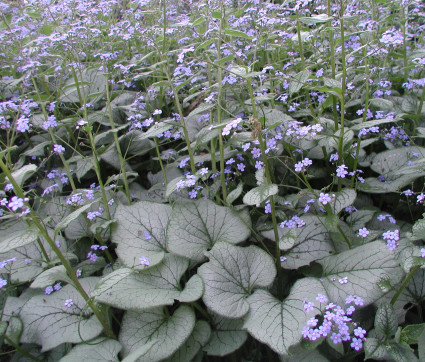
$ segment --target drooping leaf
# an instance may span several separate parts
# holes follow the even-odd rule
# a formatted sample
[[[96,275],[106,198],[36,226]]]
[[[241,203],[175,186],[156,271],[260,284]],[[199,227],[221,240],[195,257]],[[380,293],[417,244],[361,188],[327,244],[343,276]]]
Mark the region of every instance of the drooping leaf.
[[[226,202],[229,204],[231,204],[241,195],[243,188],[243,184],[241,181],[236,188],[230,192],[229,193],[227,196]]]
[[[35,225],[27,225],[24,221],[20,221],[8,227],[0,230],[0,253],[5,253],[17,248],[25,246],[35,241],[39,235],[39,231]]]
[[[381,152],[374,157],[372,162],[371,169],[379,174],[384,175],[393,171],[398,172],[397,170],[406,164],[409,160],[414,159],[413,153],[416,153],[420,155],[420,157],[425,157],[425,148],[416,146],[407,147],[397,148]]]
[[[327,15],[328,14],[320,14],[309,17],[301,17],[300,16],[299,21],[307,25],[320,24],[328,22],[333,19],[333,18]]]
[[[102,331],[102,326],[98,320],[90,311],[86,309],[81,318],[80,313],[86,305],[84,300],[77,290],[72,285],[66,285],[60,290],[48,295],[41,294],[32,297],[23,307],[20,313],[24,328],[21,339],[21,343],[36,343],[42,346],[42,352],[47,351],[63,343],[79,343],[97,337]],[[86,292],[90,293],[99,278],[90,277],[90,278],[81,279],[80,282]],[[64,305],[64,301],[72,298],[73,305],[69,308]]]
[[[310,76],[311,72],[307,70],[303,70],[295,75],[294,76],[290,83],[289,90],[289,94],[291,95],[297,92],[305,85],[307,80]]]
[[[170,120],[163,120],[162,122],[156,123],[152,126],[145,132],[141,134],[140,134],[135,138],[138,140],[143,140],[145,139],[154,137],[166,131],[172,127],[176,123]]]
[[[415,355],[410,349],[408,349],[404,346],[398,343],[391,343],[388,349],[389,349],[389,353],[394,361],[399,362],[419,362],[418,358]]]
[[[17,170],[12,172],[12,176],[19,186],[23,186],[24,182],[37,170],[37,166],[33,164],[28,164],[23,166],[22,166]]]
[[[56,226],[56,230],[57,232],[63,229],[68,227],[71,222],[77,219],[80,215],[91,207],[93,203],[89,203],[85,205],[80,207],[74,211],[69,214],[59,222]]]
[[[250,309],[245,321],[244,326],[253,337],[271,347],[277,354],[289,354],[289,348],[299,343],[302,337],[301,331],[308,319],[313,316],[303,310],[303,300],[314,301],[318,293],[326,294],[323,287],[318,280],[311,278],[303,278],[296,282],[292,288],[288,297],[282,302],[277,299],[267,291],[263,290],[257,290],[248,299]]]
[[[71,284],[72,281],[67,274],[64,265],[58,265],[47,270],[37,276],[30,286],[30,288],[44,288],[50,285],[53,285],[56,281],[60,281],[65,282]]]
[[[159,361],[169,357],[178,350],[189,337],[193,330],[196,323],[195,314],[191,308],[185,305],[181,305],[172,316],[165,315],[162,307],[154,308],[142,312],[130,311],[126,312],[123,319],[119,336],[119,340],[123,347],[123,355],[126,356],[140,347],[154,340],[158,340],[144,356],[147,361]]]
[[[170,357],[169,362],[182,362],[191,361],[202,347],[207,343],[211,336],[211,327],[207,322],[199,319],[196,323],[192,333],[183,345]]]
[[[65,362],[86,361],[95,362],[114,361],[122,348],[121,344],[115,340],[102,338],[98,338],[89,342],[91,344],[80,344],[75,346],[67,355],[60,359],[60,362]]]
[[[331,301],[338,305],[343,305],[348,295],[356,295],[364,299],[364,305],[369,305],[377,300],[382,296],[383,292],[377,283],[385,276],[393,286],[403,277],[403,272],[393,254],[387,247],[383,241],[378,240],[343,252],[337,255],[327,257],[318,261],[323,267],[322,283],[327,292]],[[347,278],[347,283],[341,283],[339,279]]]
[[[204,289],[202,279],[196,274],[189,279],[184,289],[180,285],[180,279],[187,269],[189,265],[189,260],[172,254],[167,254],[162,262],[154,267],[141,271],[136,271],[126,268],[122,268],[112,272],[100,281],[91,295],[99,302],[114,306],[121,309],[134,309],[138,310],[167,305],[173,305],[175,300],[182,302],[191,302],[195,301],[201,297]]]
[[[112,241],[118,245],[116,252],[125,265],[129,267],[144,268],[140,264],[139,257],[145,256],[149,261],[151,266],[158,264],[163,259],[166,248],[166,241],[165,237],[168,220],[171,214],[171,207],[167,205],[145,201],[141,201],[130,206],[124,206],[120,205],[117,209],[114,217],[117,221],[112,233]]]
[[[254,188],[249,191],[245,194],[243,198],[243,202],[247,205],[257,205],[257,206],[263,202],[269,197],[278,193],[278,186],[274,184],[264,184],[262,185]]]
[[[214,327],[210,339],[203,349],[208,355],[217,356],[221,357],[229,354],[241,347],[248,337],[248,333],[242,329],[244,323],[243,319],[228,319],[211,312],[210,313],[214,322]]]
[[[357,195],[355,190],[349,188],[345,188],[345,189],[335,194],[336,196],[332,204],[331,205],[332,211],[334,214],[338,214],[340,212],[345,208],[352,205],[353,204],[355,200]]]
[[[23,328],[23,324],[20,318],[15,316],[12,316],[9,320],[6,333],[7,337],[14,342],[14,343],[19,345],[20,336],[21,336]]]
[[[250,235],[250,231],[247,225],[232,212],[229,208],[217,205],[213,202],[209,200],[201,200],[194,202],[178,202],[174,205],[167,232],[167,245],[169,250],[174,253],[191,259],[197,262],[205,260],[204,252],[212,247],[219,242],[226,242],[234,244],[242,242]]]
[[[394,308],[390,304],[386,303],[382,303],[379,307],[376,313],[375,318],[375,328],[377,332],[384,336],[388,339],[389,338],[396,333],[398,325],[397,321],[395,317]]]
[[[390,178],[386,176],[385,181],[380,181],[376,178],[372,177],[365,178],[365,182],[358,184],[357,189],[360,191],[370,193],[381,193],[398,192],[404,187],[408,185],[418,178],[424,176],[425,176],[425,172],[421,172],[413,174],[394,176],[393,174]]]
[[[207,254],[210,262],[204,264],[198,269],[198,273],[204,281],[205,285],[205,292],[203,296],[204,303],[214,312],[222,316],[229,318],[241,318],[249,311],[249,304],[247,300],[255,288],[266,288],[272,283],[276,275],[276,271],[274,263],[271,257],[261,249],[255,246],[243,248],[226,243],[220,243],[215,245],[211,251]]]

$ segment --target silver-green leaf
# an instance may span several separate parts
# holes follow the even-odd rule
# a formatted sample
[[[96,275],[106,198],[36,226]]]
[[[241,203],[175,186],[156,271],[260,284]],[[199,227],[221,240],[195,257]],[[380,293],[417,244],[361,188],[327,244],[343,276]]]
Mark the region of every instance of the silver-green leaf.
[[[323,287],[317,279],[309,278],[303,278],[295,283],[290,292],[289,296],[282,302],[267,291],[263,290],[258,290],[248,299],[250,306],[250,310],[245,320],[244,326],[253,337],[271,347],[276,353],[283,354],[288,354],[289,348],[299,343],[302,338],[301,332],[307,320],[313,316],[303,310],[303,300],[314,301],[318,293],[326,294]]]
[[[145,256],[149,261],[151,267],[161,262],[164,257],[166,249],[166,238],[165,238],[168,221],[172,211],[170,205],[141,201],[130,206],[124,206],[120,205],[117,209],[114,217],[117,221],[112,233],[112,241],[118,244],[116,251],[119,257],[127,267],[135,267],[142,270],[144,267],[140,265],[139,257]]]
[[[167,254],[162,262],[156,266],[143,271],[135,271],[128,268],[124,268],[114,271],[101,280],[91,295],[99,302],[114,306],[118,308],[129,310],[135,309],[138,310],[167,305],[173,305],[175,300],[182,302],[192,302],[198,300],[202,295],[204,289],[202,279],[196,274],[189,279],[184,289],[180,285],[180,279],[187,269],[189,265],[189,260],[173,254]]]
[[[115,340],[102,338],[98,338],[93,340],[88,344],[80,344],[74,347],[67,355],[60,359],[60,362],[72,362],[79,361],[96,362],[115,361],[118,354],[122,348],[121,344]]]
[[[164,314],[163,307],[154,308],[141,312],[131,311],[127,311],[124,316],[122,322],[119,340],[123,347],[123,355],[126,356],[140,347],[154,340],[158,340],[143,357],[147,361],[158,361],[168,358],[180,348],[190,336],[194,328],[196,320],[194,311],[189,306],[181,305],[171,316]]]
[[[169,250],[174,253],[191,259],[196,262],[200,262],[206,259],[204,252],[211,248],[218,242],[225,242],[236,244],[245,240],[250,234],[250,230],[246,224],[229,208],[217,205],[213,202],[209,200],[201,200],[194,202],[178,202],[174,205],[167,232],[167,245]]]
[[[247,300],[255,288],[265,288],[271,285],[276,275],[276,269],[272,258],[265,252],[256,246],[252,246],[244,248],[225,243],[218,243],[207,255],[211,261],[204,264],[198,269],[198,273],[204,281],[205,285],[205,292],[203,298],[204,303],[214,312],[222,316],[229,318],[241,318],[249,311],[249,304]]]

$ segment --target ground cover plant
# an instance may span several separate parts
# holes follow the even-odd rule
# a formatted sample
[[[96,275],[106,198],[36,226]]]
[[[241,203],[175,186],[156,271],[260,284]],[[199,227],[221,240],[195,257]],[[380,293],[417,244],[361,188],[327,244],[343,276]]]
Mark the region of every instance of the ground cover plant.
[[[425,6],[419,1],[400,0],[324,1],[231,1],[24,0],[0,2],[0,217],[1,359],[16,361],[235,361],[300,361],[425,360],[425,246],[424,182],[425,170],[425,76]]]

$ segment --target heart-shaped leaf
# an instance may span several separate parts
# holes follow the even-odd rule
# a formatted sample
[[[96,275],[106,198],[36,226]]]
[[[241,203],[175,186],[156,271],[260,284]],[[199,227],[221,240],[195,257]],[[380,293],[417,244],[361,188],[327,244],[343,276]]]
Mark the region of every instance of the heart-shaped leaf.
[[[170,206],[162,204],[145,201],[141,201],[130,206],[124,206],[120,205],[117,209],[114,217],[117,219],[117,224],[112,233],[112,241],[118,244],[116,251],[118,255],[125,265],[129,267],[143,268],[140,263],[138,258],[144,256],[149,260],[150,266],[154,266],[162,261],[166,248],[166,230],[168,221],[172,211]]]
[[[21,339],[21,343],[36,343],[42,346],[42,352],[47,351],[63,343],[80,343],[98,336],[102,331],[102,326],[96,317],[89,310],[85,309],[86,304],[84,300],[77,290],[72,285],[67,285],[60,290],[48,295],[43,294],[32,297],[23,307],[20,313],[24,328]],[[85,291],[89,293],[94,287],[99,278],[89,278],[81,279],[80,282]],[[72,300],[72,306],[68,307],[64,304],[66,300]],[[83,318],[80,314],[83,309]]]
[[[202,265],[198,270],[198,274],[203,278],[205,285],[205,292],[203,298],[204,303],[213,311],[222,316],[229,318],[239,318],[244,316],[249,310],[249,304],[246,300],[256,287],[268,287],[274,280],[276,273],[275,265],[271,257],[261,249],[255,246],[252,246],[244,248],[225,243],[218,243],[207,255],[211,261]]]
[[[62,265],[58,265],[47,270],[40,274],[36,278],[30,286],[30,288],[44,288],[55,283],[55,281],[60,281],[65,282],[71,284],[72,282],[68,275],[64,266]]]
[[[318,293],[325,293],[323,287],[317,279],[309,278],[303,278],[295,283],[290,292],[289,296],[282,302],[277,299],[267,291],[263,290],[257,290],[248,300],[250,307],[249,313],[245,319],[244,326],[253,337],[271,347],[276,353],[283,354],[287,354],[290,347],[299,343],[302,337],[301,333],[302,329],[307,321],[311,316],[303,310],[303,301],[306,299],[310,301],[314,300]]]
[[[9,251],[26,245],[31,243],[36,240],[39,234],[39,230],[33,225],[28,225],[22,221],[20,221],[8,227],[0,230],[0,253],[5,253]]]
[[[175,300],[182,302],[192,302],[200,298],[203,293],[203,283],[201,278],[196,274],[189,279],[184,289],[180,287],[180,279],[187,269],[189,265],[189,260],[172,254],[167,254],[161,263],[156,266],[140,272],[127,268],[118,269],[107,275],[97,286],[91,295],[96,298],[97,301],[123,309],[145,309],[160,306],[169,305],[173,305]]]
[[[383,292],[377,283],[384,278],[393,285],[400,281],[404,274],[393,254],[383,242],[379,240],[374,242],[366,244],[320,260],[319,262],[323,267],[322,283],[327,292],[331,301],[338,305],[343,305],[347,295],[356,295],[363,298],[365,305],[371,304],[381,297]],[[346,283],[343,278],[348,278]]]
[[[200,262],[206,259],[204,252],[212,247],[219,242],[225,242],[236,244],[245,240],[250,234],[250,230],[246,224],[229,208],[217,205],[213,202],[209,200],[201,200],[194,202],[177,202],[173,208],[173,212],[168,226],[167,235],[167,241],[168,249],[174,253],[191,259],[196,262]]]
[[[127,311],[124,316],[121,327],[119,339],[123,347],[123,356],[127,355],[151,341],[158,340],[144,356],[145,361],[159,361],[169,357],[178,350],[189,337],[194,329],[196,319],[194,311],[189,306],[183,305],[176,310],[172,316],[166,315],[162,307],[154,308],[141,312],[131,311]]]

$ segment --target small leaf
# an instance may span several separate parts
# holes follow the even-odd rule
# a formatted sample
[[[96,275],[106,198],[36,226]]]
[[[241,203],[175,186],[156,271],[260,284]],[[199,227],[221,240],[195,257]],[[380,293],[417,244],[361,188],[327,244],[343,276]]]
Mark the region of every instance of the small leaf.
[[[384,336],[388,339],[397,332],[398,325],[393,308],[390,304],[384,303],[379,306],[379,307],[376,313],[375,318],[375,325],[376,331]]]
[[[174,205],[167,232],[167,244],[170,251],[178,255],[200,262],[206,259],[203,252],[213,247],[217,242],[225,242],[236,244],[245,240],[250,234],[250,229],[230,208],[216,205],[215,203],[209,200],[200,200],[195,202],[178,202]]]
[[[423,218],[418,220],[414,223],[414,224],[412,228],[412,234],[413,238],[420,239],[425,239],[425,219]]]
[[[388,352],[387,345],[382,342],[378,339],[376,338],[368,337],[364,343],[365,357],[367,359],[386,360],[388,355]]]
[[[420,324],[410,325],[409,325],[403,328],[401,332],[401,341],[405,342],[407,344],[417,344],[419,339],[421,335],[425,330],[425,323]]]
[[[22,186],[29,177],[37,170],[37,166],[33,164],[29,164],[21,167],[17,170],[12,172],[12,177],[16,182],[19,186]]]
[[[265,184],[260,186],[259,186],[252,189],[243,197],[243,200],[244,204],[249,205],[258,205],[258,206],[269,197],[278,193],[278,186],[274,184]]]
[[[27,225],[24,223],[18,222],[11,227],[1,230],[0,235],[0,253],[5,253],[11,250],[22,247],[29,244],[33,242],[37,239],[39,235],[39,231],[35,225]]]
[[[345,208],[352,205],[356,199],[357,195],[355,190],[349,188],[345,188],[345,189],[335,194],[336,196],[331,206],[332,207],[332,211],[334,214],[338,214]]]
[[[226,201],[228,204],[232,204],[241,194],[243,190],[243,184],[241,181],[236,188],[230,192],[227,196]]]
[[[60,281],[65,282],[72,285],[72,280],[68,276],[65,268],[63,265],[59,265],[46,270],[36,277],[36,278],[30,286],[30,288],[45,288],[50,285],[54,284],[56,281]]]
[[[399,121],[403,119],[380,119],[376,120],[373,120],[360,123],[354,125],[349,128],[354,131],[358,131],[364,128],[369,128],[374,126],[378,126],[382,124],[390,123],[394,123]]]
[[[304,278],[297,281],[292,288],[288,297],[282,302],[277,299],[267,291],[263,290],[256,290],[254,294],[250,296],[248,300],[250,307],[249,313],[245,319],[244,328],[246,328],[251,335],[259,341],[268,345],[277,353],[282,354],[289,354],[289,348],[299,343],[302,337],[301,330],[311,316],[303,310],[303,300],[314,301],[318,293],[326,294],[323,288],[318,280],[311,278]]]
[[[119,352],[122,348],[120,343],[114,340],[102,338],[98,338],[93,340],[88,344],[80,344],[75,346],[67,355],[60,359],[60,362],[70,362],[81,361],[94,362],[115,361]]]
[[[152,126],[145,132],[141,134],[140,134],[133,139],[133,143],[135,141],[140,141],[145,139],[154,137],[166,131],[171,128],[174,124],[174,122],[170,120],[163,120],[163,121],[156,123]]]
[[[396,362],[412,362],[419,361],[418,359],[412,351],[401,345],[397,343],[391,343],[390,345],[389,352],[391,356],[394,360]]]
[[[135,267],[142,270],[144,266],[140,265],[139,257],[145,256],[150,261],[150,266],[154,266],[162,261],[166,248],[165,234],[169,218],[172,210],[170,206],[162,204],[145,201],[141,201],[129,206],[118,205],[114,218],[118,221],[112,231],[112,241],[118,244],[116,251],[119,257],[127,267]]]
[[[326,14],[319,14],[309,17],[301,17],[300,16],[299,21],[307,25],[320,24],[328,22],[334,18],[332,17],[331,17]]]
[[[271,257],[261,249],[255,246],[252,246],[244,248],[225,243],[218,243],[207,255],[210,261],[198,268],[198,273],[204,281],[205,285],[205,292],[203,296],[203,301],[211,310],[219,315],[229,318],[241,318],[249,311],[249,305],[247,299],[255,288],[266,288],[272,283],[276,275],[276,271],[274,263]]]
[[[295,75],[291,81],[290,84],[289,89],[289,93],[291,96],[295,93],[299,91],[306,83],[307,79],[309,78],[311,73],[307,70],[303,70]]]
[[[134,309],[138,310],[167,305],[173,305],[176,300],[183,302],[193,302],[201,298],[204,289],[202,279],[196,274],[189,279],[184,289],[180,288],[180,279],[187,269],[189,265],[189,260],[172,254],[166,254],[163,262],[149,269],[137,272],[127,268],[122,268],[112,272],[100,281],[91,295],[99,302],[114,306],[118,308],[127,310]]]
[[[154,308],[142,312],[130,311],[126,312],[122,321],[119,340],[123,347],[123,355],[126,356],[143,346],[151,341],[158,340],[144,355],[144,360],[153,362],[168,358],[180,348],[189,337],[193,330],[196,323],[195,314],[191,308],[185,305],[181,305],[172,316],[165,315],[162,307]]]
[[[254,38],[251,36],[249,36],[245,33],[241,31],[230,29],[225,29],[224,32],[227,35],[232,36],[245,38],[246,39],[251,40]]]
[[[84,212],[92,206],[93,202],[91,203],[90,203],[80,207],[76,210],[71,213],[61,220],[56,226],[56,227],[55,231],[58,232],[63,229],[67,228],[70,223],[75,220]]]

